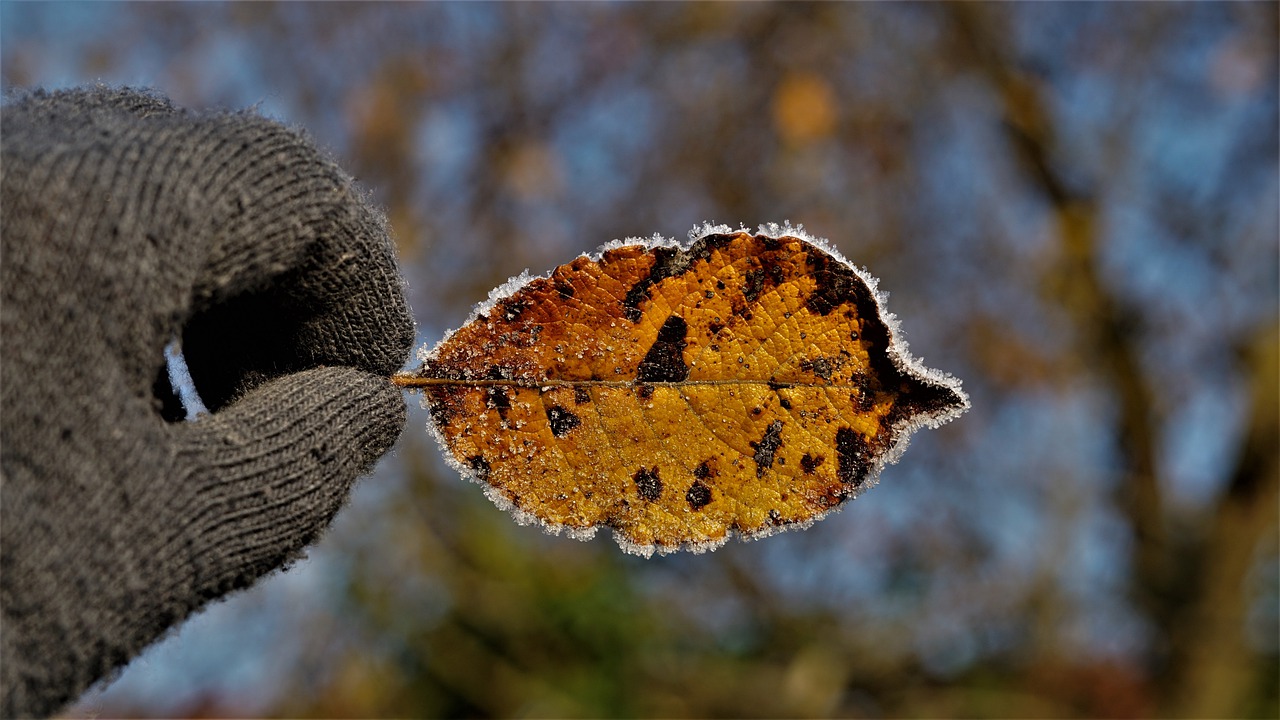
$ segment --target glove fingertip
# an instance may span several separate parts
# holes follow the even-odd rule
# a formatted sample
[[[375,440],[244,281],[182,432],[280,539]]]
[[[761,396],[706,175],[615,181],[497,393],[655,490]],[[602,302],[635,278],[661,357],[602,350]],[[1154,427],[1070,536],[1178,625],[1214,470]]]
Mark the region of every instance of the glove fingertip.
[[[192,553],[198,594],[213,597],[243,586],[289,562],[320,535],[346,501],[353,483],[394,445],[405,425],[407,409],[401,392],[386,378],[349,368],[329,367],[300,372],[265,383],[219,411],[179,429],[181,462],[191,485],[189,516],[202,519],[190,532],[201,540]]]

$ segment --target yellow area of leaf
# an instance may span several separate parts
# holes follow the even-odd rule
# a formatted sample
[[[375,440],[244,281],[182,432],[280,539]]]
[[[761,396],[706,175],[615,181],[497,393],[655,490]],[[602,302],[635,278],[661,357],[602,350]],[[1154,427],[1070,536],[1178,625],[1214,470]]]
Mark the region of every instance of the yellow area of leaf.
[[[597,260],[582,256],[502,298],[435,348],[420,371],[406,383],[423,388],[436,431],[459,469],[490,487],[490,497],[552,527],[588,537],[598,526],[611,526],[626,549],[643,554],[718,546],[733,532],[750,536],[810,522],[859,492],[915,426],[951,417],[967,404],[957,382],[917,367],[893,345],[893,334],[872,288],[860,273],[805,238],[742,233],[710,233],[686,248],[633,245],[606,250]]]

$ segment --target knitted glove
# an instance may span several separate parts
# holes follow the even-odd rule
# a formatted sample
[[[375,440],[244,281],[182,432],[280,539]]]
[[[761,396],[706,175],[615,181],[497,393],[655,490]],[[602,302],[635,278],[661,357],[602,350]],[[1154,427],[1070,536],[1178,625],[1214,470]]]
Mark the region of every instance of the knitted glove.
[[[405,422],[405,402],[388,378],[406,359],[414,333],[384,220],[353,187],[353,181],[296,132],[251,114],[194,114],[153,94],[103,89],[27,95],[4,106],[0,128],[2,203],[0,445],[0,715],[51,714],[202,606],[299,557],[341,507],[354,480],[394,444]],[[197,389],[211,414],[186,423],[169,386],[163,349],[178,337]]]

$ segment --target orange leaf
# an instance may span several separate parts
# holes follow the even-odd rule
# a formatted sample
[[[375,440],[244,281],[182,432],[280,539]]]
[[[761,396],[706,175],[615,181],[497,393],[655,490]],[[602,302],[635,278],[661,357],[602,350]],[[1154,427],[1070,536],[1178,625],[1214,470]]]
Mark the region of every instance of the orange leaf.
[[[598,256],[582,256],[542,277],[515,280],[478,308],[471,321],[425,354],[423,367],[401,383],[423,388],[434,431],[455,468],[485,486],[490,498],[519,518],[584,539],[608,525],[623,548],[640,555],[716,548],[735,533],[752,538],[811,523],[873,484],[883,466],[897,459],[911,431],[950,420],[969,406],[957,379],[925,368],[908,355],[872,278],[799,229],[770,226],[755,234],[708,226],[688,245],[641,241],[606,246]]]

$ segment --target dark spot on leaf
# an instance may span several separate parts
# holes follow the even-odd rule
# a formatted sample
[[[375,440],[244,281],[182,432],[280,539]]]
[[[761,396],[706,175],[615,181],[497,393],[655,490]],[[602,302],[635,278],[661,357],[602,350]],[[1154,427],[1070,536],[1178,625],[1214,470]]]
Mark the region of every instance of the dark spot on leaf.
[[[633,477],[635,483],[640,497],[651,502],[656,501],[660,498],[663,484],[658,475],[659,468],[655,467],[651,470],[642,467],[637,471]]]
[[[862,483],[867,472],[870,455],[870,447],[862,435],[847,427],[838,429],[836,436],[836,444],[838,463],[837,476],[842,483],[856,487]]]
[[[636,382],[682,382],[688,377],[689,369],[683,358],[688,327],[684,319],[676,315],[672,315],[667,318],[659,332],[655,341],[637,369]]]
[[[902,418],[921,415],[927,416],[939,414],[963,405],[962,399],[952,388],[923,379],[897,377],[904,382],[899,384],[900,392],[895,398],[889,413],[883,420],[891,426]],[[894,386],[881,378],[880,388]]]
[[[779,401],[782,408],[788,410],[792,409],[792,405],[789,399],[780,395]]]
[[[841,486],[826,487],[823,493],[818,499],[818,504],[823,507],[832,507],[838,505],[848,498],[849,492],[848,488]]]
[[[825,316],[846,303],[855,304],[861,312],[868,301],[874,309],[874,301],[864,283],[853,270],[823,252],[813,249],[808,252],[808,266],[818,286],[806,300],[806,307],[812,312]]]
[[[708,325],[708,329],[712,336],[719,334],[724,328],[726,326],[722,323],[713,322]]]
[[[500,303],[499,308],[502,313],[504,319],[509,322],[515,322],[527,310],[530,304],[525,300],[513,298],[508,298]]]
[[[716,284],[717,289],[721,290],[725,290],[726,286],[724,282],[718,280]]]
[[[589,403],[591,400],[591,396],[589,391],[586,387],[580,386],[574,387],[574,402],[579,405]]]
[[[766,266],[769,278],[775,286],[782,285],[786,280],[786,270],[781,263],[774,261],[769,261]]]
[[[563,437],[579,425],[581,421],[576,415],[559,405],[554,405],[547,409],[547,415],[553,435],[558,438]]]
[[[485,379],[495,380],[510,379],[508,372],[498,365],[490,365],[485,377]]]
[[[699,465],[693,472],[694,476],[700,480],[715,476],[719,473],[710,465],[710,460],[701,462]]]
[[[756,269],[748,272],[746,275],[744,284],[742,288],[742,294],[748,303],[754,302],[758,298],[764,287],[765,273],[763,269]]]
[[[566,300],[572,298],[575,293],[575,288],[571,283],[563,279],[558,279],[555,283],[555,288],[560,298]]]
[[[757,465],[757,477],[763,477],[765,471],[772,467],[776,452],[781,444],[781,431],[783,427],[783,421],[773,421],[767,428],[760,441],[748,443],[755,449],[753,459]]]
[[[806,452],[801,459],[801,464],[804,474],[808,475],[812,475],[819,466],[823,464],[825,457],[821,456],[814,457]]]
[[[829,359],[823,357],[819,357],[812,360],[802,359],[799,363],[801,370],[811,372],[826,381],[830,381],[832,377],[832,365]]]
[[[662,247],[654,249],[655,261],[648,276],[634,284],[625,295],[622,302],[625,316],[634,323],[639,322],[643,314],[639,307],[640,303],[649,298],[652,286],[667,278],[677,276],[686,271],[694,255],[695,247],[688,253],[682,252],[678,248]]]
[[[476,455],[468,458],[468,462],[477,479],[487,482],[488,480],[491,468],[489,463],[480,455]]]
[[[648,399],[652,396],[654,388],[653,385],[642,383],[636,385],[637,396],[641,399]]]
[[[865,412],[870,410],[874,407],[875,399],[874,385],[870,377],[867,374],[863,373],[854,376],[852,379],[853,383],[857,389],[857,393],[850,396],[851,402],[860,410]]]
[[[759,416],[763,412],[762,408],[757,406],[752,408],[751,413],[754,416]]]
[[[686,499],[693,510],[699,510],[709,504],[712,499],[712,492],[710,488],[699,480],[695,480],[686,493]]]
[[[505,420],[511,407],[509,396],[505,388],[501,386],[490,386],[487,390],[487,398],[489,407],[497,409],[501,418]]]
[[[442,430],[451,422],[456,412],[454,408],[448,401],[449,397],[453,394],[448,388],[434,388],[427,391],[429,409],[431,414],[432,420],[436,427]]]

